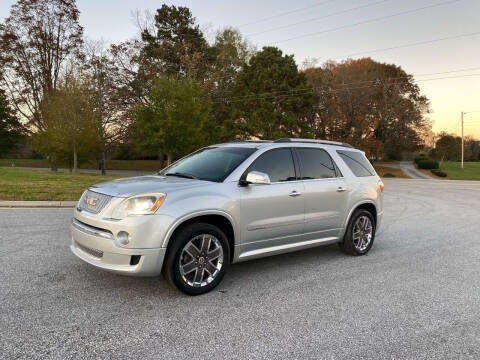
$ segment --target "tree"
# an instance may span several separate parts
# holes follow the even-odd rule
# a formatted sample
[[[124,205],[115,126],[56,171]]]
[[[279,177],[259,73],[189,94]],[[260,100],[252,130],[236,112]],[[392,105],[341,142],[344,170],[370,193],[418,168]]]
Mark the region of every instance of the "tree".
[[[33,129],[43,129],[44,125],[41,110],[41,105],[48,95],[54,92],[57,88],[60,72],[67,58],[71,56],[80,56],[79,50],[82,43],[83,28],[78,23],[79,12],[74,0],[19,0],[12,6],[10,15],[0,27],[0,65],[3,71],[1,81],[17,113],[24,118]]]
[[[396,65],[380,63],[368,58],[355,60],[348,60],[341,63],[328,62],[321,67],[307,69],[306,74],[310,84],[315,88],[315,94],[318,109],[311,121],[312,130],[316,137],[323,137],[327,139],[347,141],[367,151],[371,158],[382,156],[399,160],[403,151],[412,151],[417,149],[422,145],[423,133],[429,130],[430,124],[425,116],[429,111],[428,99],[422,95],[412,76]]]
[[[155,22],[156,33],[152,33],[146,28],[142,33],[142,40],[146,43],[142,51],[144,71],[153,74],[157,77],[162,75],[179,78],[190,77],[202,81],[208,71],[209,64],[213,59],[213,54],[208,44],[194,18],[189,8],[183,7],[169,6],[164,4],[157,12],[154,18]]]
[[[162,155],[167,154],[169,164],[173,160],[210,143],[214,138],[214,129],[210,120],[211,106],[209,100],[204,97],[203,90],[197,82],[190,79],[178,80],[171,78],[160,78],[154,84],[150,92],[148,104],[139,104],[136,113],[135,131],[137,143],[142,150]]]
[[[1,89],[0,91],[0,156],[11,151],[17,146],[22,134],[23,127],[18,120],[14,115],[12,110],[7,102],[5,94]]]
[[[95,101],[87,86],[80,81],[72,74],[68,74],[59,86],[55,93],[51,94],[42,104],[43,128],[33,135],[33,141],[34,149],[48,158],[53,165],[66,164],[75,172],[78,167],[78,163],[91,159],[101,152],[103,146],[101,136],[101,119],[95,109]]]
[[[101,125],[97,128],[100,130],[99,136],[102,146],[102,157],[101,166],[102,174],[105,174],[106,151],[114,146],[123,137],[128,126],[124,113],[119,106],[116,84],[114,82],[116,70],[113,65],[110,55],[102,41],[97,41],[87,40],[84,47],[85,61],[83,65],[81,76],[91,96],[95,112]]]
[[[232,105],[234,117],[239,134],[247,138],[272,139],[288,136],[308,136],[307,119],[313,108],[312,88],[307,84],[307,80],[304,74],[299,72],[292,55],[283,55],[280,49],[273,47],[264,47],[261,51],[253,55],[248,64],[243,67],[238,74],[237,82],[232,93],[226,97],[215,100],[225,102]]]
[[[210,93],[213,98],[220,99],[227,97],[235,97],[236,94],[237,78],[239,72],[247,63],[253,52],[250,45],[244,40],[242,36],[237,30],[230,28],[226,28],[217,33],[214,44],[212,45],[215,52],[215,60],[211,67],[210,76],[206,81],[203,87]],[[233,120],[233,109],[232,104],[226,101],[216,101],[212,103],[212,114],[213,120],[218,127],[219,134],[221,141],[227,141],[235,138],[235,129]]]
[[[462,141],[460,137],[443,132],[438,135],[438,140],[436,141],[436,145],[432,152],[432,156],[433,156],[441,160],[452,161],[461,161],[461,147]],[[471,154],[471,149],[467,146],[465,146],[465,159],[469,158]]]

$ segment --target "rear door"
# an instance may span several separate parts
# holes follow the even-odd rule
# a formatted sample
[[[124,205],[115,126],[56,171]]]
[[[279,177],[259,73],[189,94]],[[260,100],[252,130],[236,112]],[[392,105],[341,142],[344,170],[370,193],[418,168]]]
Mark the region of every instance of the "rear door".
[[[304,185],[305,193],[305,221],[304,234],[305,240],[311,240],[338,236],[342,227],[347,207],[349,189],[340,171],[326,150],[318,148],[308,147],[299,147],[294,149],[300,165],[300,177]]]

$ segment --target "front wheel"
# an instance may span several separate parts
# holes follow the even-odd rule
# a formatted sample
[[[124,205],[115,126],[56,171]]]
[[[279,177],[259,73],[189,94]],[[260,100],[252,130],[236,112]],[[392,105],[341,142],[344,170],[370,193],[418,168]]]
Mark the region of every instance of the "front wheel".
[[[375,224],[373,216],[369,211],[362,209],[358,209],[352,215],[348,225],[342,242],[340,246],[345,253],[352,255],[364,255],[370,250],[373,244],[375,235]]]
[[[210,224],[202,223],[195,223],[185,227],[171,239],[171,247],[167,253],[164,268],[164,275],[170,283],[184,293],[191,295],[199,295],[210,291],[218,285],[222,279],[224,275],[230,259],[230,251],[228,241],[224,233],[218,228]]]

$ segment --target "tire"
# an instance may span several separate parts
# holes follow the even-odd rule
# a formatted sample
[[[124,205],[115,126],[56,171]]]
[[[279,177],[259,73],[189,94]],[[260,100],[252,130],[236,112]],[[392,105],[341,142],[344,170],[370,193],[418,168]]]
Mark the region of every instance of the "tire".
[[[369,211],[362,209],[356,209],[352,215],[347,227],[343,240],[340,244],[341,249],[347,254],[357,256],[367,254],[373,245],[375,234],[375,222],[373,216]],[[365,225],[367,227],[362,230],[362,229]],[[364,220],[368,218],[368,222]]]
[[[230,256],[230,250],[227,238],[223,232],[217,227],[213,225],[205,223],[194,223],[184,227],[171,239],[164,263],[163,274],[169,283],[184,293],[190,295],[198,295],[206,293],[215,288],[221,281],[229,264]]]

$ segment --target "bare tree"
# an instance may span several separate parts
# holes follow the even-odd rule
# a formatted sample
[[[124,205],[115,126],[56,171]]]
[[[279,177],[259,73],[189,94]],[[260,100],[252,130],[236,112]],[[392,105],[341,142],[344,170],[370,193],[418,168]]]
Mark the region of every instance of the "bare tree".
[[[79,58],[82,41],[83,27],[78,23],[79,13],[74,0],[20,0],[12,6],[10,15],[0,27],[0,66],[3,70],[1,81],[16,111],[27,123],[31,130],[40,130],[44,127],[41,112],[41,105],[45,98],[56,90],[61,69],[67,59],[72,56]]]

